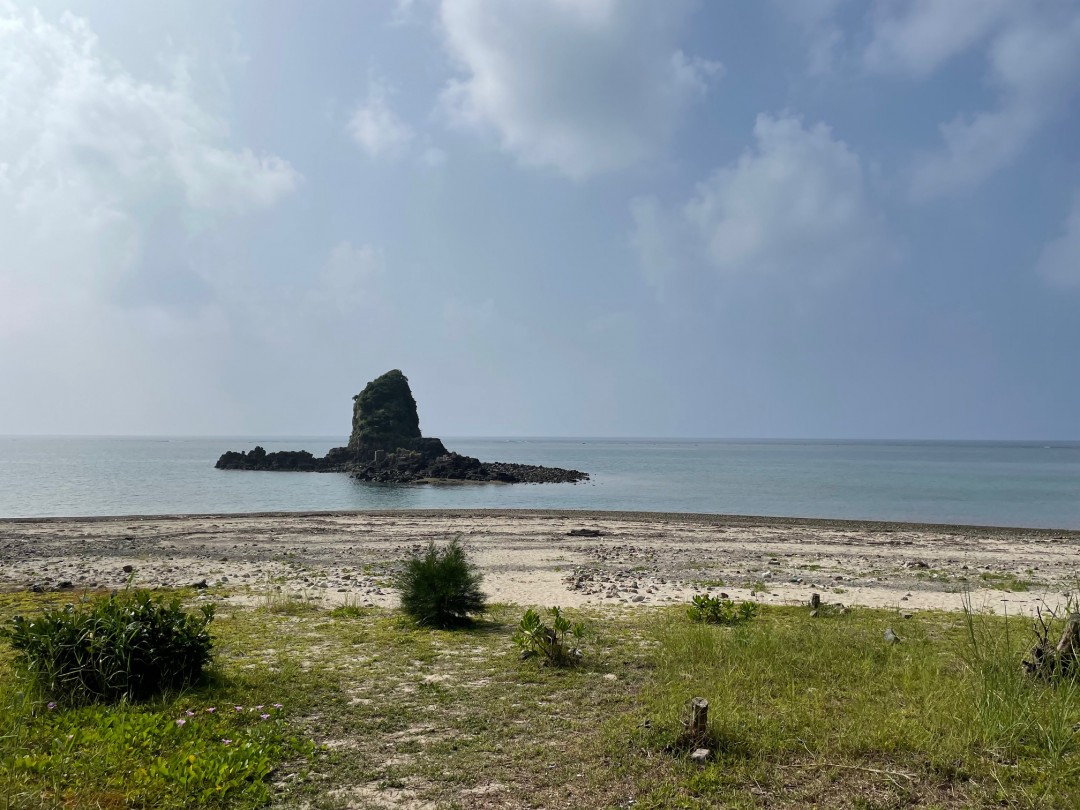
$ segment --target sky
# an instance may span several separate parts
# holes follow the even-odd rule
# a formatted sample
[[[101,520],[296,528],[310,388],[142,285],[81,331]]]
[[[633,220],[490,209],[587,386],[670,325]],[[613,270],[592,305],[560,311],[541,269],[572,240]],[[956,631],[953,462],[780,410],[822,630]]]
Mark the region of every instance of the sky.
[[[0,0],[0,434],[165,435],[348,435],[352,398],[369,380],[394,367],[410,377],[425,435],[954,439],[1080,439],[1080,0],[394,0],[359,2],[44,0],[37,4]]]

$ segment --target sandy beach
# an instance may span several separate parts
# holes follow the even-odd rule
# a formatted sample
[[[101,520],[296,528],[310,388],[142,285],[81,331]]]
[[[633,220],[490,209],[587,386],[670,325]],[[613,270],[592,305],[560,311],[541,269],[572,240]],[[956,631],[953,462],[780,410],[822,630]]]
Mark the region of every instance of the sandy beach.
[[[456,510],[452,511],[164,516],[66,519],[12,519],[0,521],[0,588],[8,591],[119,588],[131,578],[142,587],[205,585],[224,598],[246,601],[294,596],[330,602],[394,606],[398,598],[391,584],[400,560],[429,543],[460,537],[485,575],[485,589],[493,601],[524,605],[616,605],[634,608],[680,603],[701,592],[776,604],[805,603],[815,591],[828,603],[896,608],[905,611],[961,608],[966,598],[979,610],[1031,613],[1038,605],[1058,606],[1080,581],[1080,532],[795,519],[644,513]]]

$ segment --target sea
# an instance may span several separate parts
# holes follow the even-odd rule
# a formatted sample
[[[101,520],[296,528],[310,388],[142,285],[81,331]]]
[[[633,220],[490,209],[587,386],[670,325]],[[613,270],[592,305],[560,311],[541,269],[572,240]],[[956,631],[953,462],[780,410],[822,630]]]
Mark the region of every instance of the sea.
[[[220,471],[213,466],[221,452],[263,446],[267,451],[305,449],[319,455],[346,442],[339,437],[0,437],[0,517],[89,516],[464,508],[602,510],[803,517],[1069,529],[1080,529],[1080,442],[823,441],[678,439],[497,438],[443,439],[449,449],[481,459],[573,468],[589,472],[591,480],[577,484],[388,485],[359,482],[344,474]]]

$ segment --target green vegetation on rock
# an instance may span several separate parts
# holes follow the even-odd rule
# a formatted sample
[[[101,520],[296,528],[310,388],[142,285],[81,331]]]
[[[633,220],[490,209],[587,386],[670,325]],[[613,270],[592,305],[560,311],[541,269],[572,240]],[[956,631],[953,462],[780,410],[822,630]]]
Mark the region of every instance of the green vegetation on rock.
[[[408,445],[410,441],[421,438],[417,406],[406,377],[400,370],[394,369],[368,383],[360,394],[354,397],[353,421],[349,447],[357,448],[365,444],[390,448]]]

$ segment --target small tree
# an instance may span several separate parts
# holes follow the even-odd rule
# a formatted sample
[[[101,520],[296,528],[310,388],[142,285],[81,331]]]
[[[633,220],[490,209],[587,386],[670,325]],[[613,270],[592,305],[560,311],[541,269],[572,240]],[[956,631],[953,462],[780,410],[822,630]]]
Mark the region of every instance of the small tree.
[[[467,623],[472,615],[482,613],[486,608],[486,597],[480,589],[482,575],[468,559],[457,537],[456,538],[441,550],[431,541],[425,554],[414,556],[408,560],[398,582],[401,595],[402,608],[421,625],[444,628]]]

